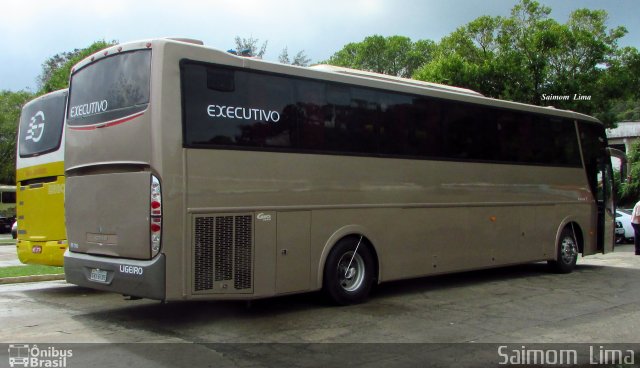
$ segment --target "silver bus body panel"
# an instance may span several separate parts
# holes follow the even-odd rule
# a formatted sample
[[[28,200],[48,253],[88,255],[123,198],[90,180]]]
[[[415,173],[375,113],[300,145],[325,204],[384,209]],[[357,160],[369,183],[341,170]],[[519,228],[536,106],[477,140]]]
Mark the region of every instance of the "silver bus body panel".
[[[355,234],[368,238],[378,258],[378,282],[460,271],[555,259],[558,234],[569,220],[579,225],[584,235],[584,256],[598,252],[595,234],[595,200],[590,192],[584,169],[404,159],[234,150],[191,149],[182,147],[183,135],[179,63],[183,58],[212,63],[456,100],[591,121],[598,121],[582,114],[403,84],[276,64],[236,57],[220,51],[169,40],[152,40],[151,93],[148,111],[137,121],[88,132],[68,130],[67,149],[75,151],[66,168],[91,166],[92,162],[148,162],[148,170],[161,179],[163,192],[163,222],[162,247],[164,295],[163,300],[206,299],[252,299],[321,289],[324,263],[331,248],[342,237]],[[83,267],[117,265],[118,260],[67,252],[65,271],[75,275],[69,281],[93,287],[80,279]],[[80,238],[90,230],[87,221],[96,221],[78,214],[69,234]],[[130,294],[123,280],[107,290]],[[131,221],[124,206],[116,221]],[[134,248],[149,244],[137,240],[126,245]],[[227,271],[215,276],[221,261]],[[69,190],[74,180],[73,175],[67,180]],[[121,196],[121,203],[126,204],[128,196]],[[206,253],[207,261],[197,259]]]
[[[71,251],[113,257],[136,259],[149,259],[151,254],[149,245],[150,241],[149,222],[150,172],[141,171],[139,172],[120,172],[75,176],[67,177],[67,190],[74,195],[66,196],[66,216],[68,224],[82,224],[82,226],[68,226],[68,239]]]

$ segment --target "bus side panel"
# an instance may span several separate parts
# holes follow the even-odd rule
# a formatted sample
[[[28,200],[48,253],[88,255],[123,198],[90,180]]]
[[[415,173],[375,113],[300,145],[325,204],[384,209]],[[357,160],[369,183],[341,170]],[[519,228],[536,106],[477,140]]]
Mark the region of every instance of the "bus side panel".
[[[527,206],[522,208],[507,206],[480,206],[471,208],[457,207],[446,207],[395,209],[314,210],[312,234],[312,264],[322,265],[323,261],[318,257],[327,239],[345,224],[355,224],[370,231],[366,235],[373,238],[380,264],[380,281],[386,281],[444,273],[522,263],[546,259],[553,249],[554,239],[552,235],[544,240],[535,229],[536,219],[544,211],[539,208],[553,208],[553,206]]]
[[[259,213],[263,211],[311,211],[311,276],[321,274],[328,241],[341,229],[352,226],[370,230],[380,263],[381,281],[433,274],[553,259],[557,230],[567,216],[585,207],[578,199],[583,197],[587,187],[579,181],[581,169],[552,168],[524,166],[485,165],[417,160],[405,160],[224,150],[186,149],[187,180],[186,197],[188,211],[203,213]],[[278,225],[278,239],[284,239],[287,231],[302,231],[295,226]],[[322,281],[315,281],[310,289],[319,289]],[[256,268],[263,267],[260,258],[256,258]],[[565,202],[567,206],[557,207],[558,202]]]
[[[301,291],[305,291],[310,289],[310,239],[311,211],[294,211],[290,212],[281,212],[277,214],[278,230],[277,253],[276,293],[279,294]],[[267,221],[269,219],[259,214],[257,217],[258,221]]]

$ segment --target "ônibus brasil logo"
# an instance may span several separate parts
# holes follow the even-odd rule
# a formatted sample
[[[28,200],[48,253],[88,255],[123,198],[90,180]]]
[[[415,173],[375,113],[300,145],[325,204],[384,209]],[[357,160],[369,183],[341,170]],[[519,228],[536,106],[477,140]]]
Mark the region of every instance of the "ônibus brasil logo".
[[[63,368],[67,367],[68,359],[72,357],[73,353],[71,349],[61,349],[53,347],[40,348],[36,345],[22,344],[10,344],[8,349],[9,355],[9,366],[12,367],[43,368]]]

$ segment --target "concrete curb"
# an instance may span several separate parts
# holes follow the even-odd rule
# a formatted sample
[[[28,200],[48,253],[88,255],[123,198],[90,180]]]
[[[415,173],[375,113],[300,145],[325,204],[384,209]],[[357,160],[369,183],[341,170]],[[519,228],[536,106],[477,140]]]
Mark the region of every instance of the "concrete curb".
[[[35,275],[14,277],[10,277],[0,278],[0,285],[17,283],[36,282],[46,281],[61,280],[65,279],[65,274],[48,274],[46,275]]]

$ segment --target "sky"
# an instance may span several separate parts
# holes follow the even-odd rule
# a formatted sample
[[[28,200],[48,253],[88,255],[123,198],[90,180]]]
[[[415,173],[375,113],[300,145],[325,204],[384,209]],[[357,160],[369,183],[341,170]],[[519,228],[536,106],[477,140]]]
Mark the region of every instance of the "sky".
[[[366,37],[376,34],[384,36],[400,35],[409,37],[414,41],[421,39],[438,40],[481,15],[508,16],[517,0],[272,0],[99,0],[8,0],[2,2],[0,18],[0,90],[16,91],[25,89],[35,92],[38,88],[36,80],[46,59],[58,53],[86,47],[98,40],[125,42],[158,37],[184,37],[202,40],[207,46],[226,50],[234,47],[234,37],[253,38],[269,42],[264,59],[274,61],[286,46],[291,57],[301,50],[315,63],[325,60],[348,43],[361,41]],[[628,34],[618,43],[622,46],[632,46],[640,49],[640,0],[537,0],[552,9],[551,17],[562,23],[566,22],[571,11],[581,8],[604,9],[609,13],[608,27],[626,26]]]

